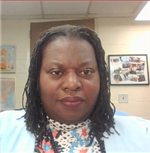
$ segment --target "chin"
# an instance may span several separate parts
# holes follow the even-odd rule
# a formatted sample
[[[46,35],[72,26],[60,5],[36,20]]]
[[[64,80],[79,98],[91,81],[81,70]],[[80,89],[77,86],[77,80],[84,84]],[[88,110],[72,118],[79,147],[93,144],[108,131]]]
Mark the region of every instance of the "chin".
[[[88,117],[84,118],[86,117],[82,118],[72,117],[73,118],[63,119],[62,118],[61,123],[68,124],[75,124],[80,123],[86,120],[87,118]]]

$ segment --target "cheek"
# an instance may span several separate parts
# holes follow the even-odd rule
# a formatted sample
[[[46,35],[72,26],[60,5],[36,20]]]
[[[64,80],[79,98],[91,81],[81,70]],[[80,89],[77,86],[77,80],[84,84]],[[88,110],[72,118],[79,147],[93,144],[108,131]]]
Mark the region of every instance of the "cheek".
[[[45,91],[46,91],[48,87],[46,83],[47,82],[46,79],[45,79],[42,77],[40,77],[40,88],[41,94],[45,93]]]
[[[84,92],[85,92],[87,97],[90,101],[91,103],[95,103],[97,100],[100,88],[100,83],[98,79],[97,81],[95,81],[89,84],[88,83],[86,87],[85,85]]]
[[[50,96],[53,90],[53,88],[52,90],[53,84],[52,86],[47,76],[43,75],[41,75],[40,78],[40,88],[41,98],[44,99],[48,96]]]
[[[52,103],[56,100],[58,91],[59,91],[60,85],[59,81],[55,81],[51,80],[50,79],[48,75],[41,75],[40,78],[40,92],[42,103],[50,103],[50,102]]]

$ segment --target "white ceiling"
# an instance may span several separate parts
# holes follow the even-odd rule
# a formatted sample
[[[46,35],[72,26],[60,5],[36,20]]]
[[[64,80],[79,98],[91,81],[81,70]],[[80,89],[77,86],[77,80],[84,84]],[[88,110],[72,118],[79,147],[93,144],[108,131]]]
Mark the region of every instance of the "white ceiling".
[[[2,1],[1,4],[1,18],[2,20],[9,19],[50,19],[73,18],[84,18],[103,17],[117,17],[115,18],[122,17],[130,17],[135,18],[140,11],[145,5],[147,1]]]

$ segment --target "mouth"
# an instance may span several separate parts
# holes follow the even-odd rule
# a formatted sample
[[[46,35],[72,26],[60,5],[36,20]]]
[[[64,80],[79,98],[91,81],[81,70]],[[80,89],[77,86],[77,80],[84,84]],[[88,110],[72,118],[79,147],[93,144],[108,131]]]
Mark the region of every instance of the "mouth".
[[[75,97],[66,97],[60,100],[60,101],[63,105],[64,106],[70,109],[74,109],[79,107],[82,103],[84,100],[83,98],[77,96]]]

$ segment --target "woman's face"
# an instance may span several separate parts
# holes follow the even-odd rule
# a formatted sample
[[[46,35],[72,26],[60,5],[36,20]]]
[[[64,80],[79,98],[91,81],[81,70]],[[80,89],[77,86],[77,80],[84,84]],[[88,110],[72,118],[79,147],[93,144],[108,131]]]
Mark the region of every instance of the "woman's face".
[[[61,37],[51,42],[44,48],[43,52],[43,56],[41,68],[40,73],[40,86],[41,98],[45,111],[50,118],[59,122],[68,124],[72,124],[81,122],[88,118],[93,110],[94,107],[97,100],[100,88],[100,79],[96,60],[94,51],[91,45],[87,41],[82,39]]]

